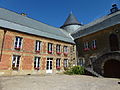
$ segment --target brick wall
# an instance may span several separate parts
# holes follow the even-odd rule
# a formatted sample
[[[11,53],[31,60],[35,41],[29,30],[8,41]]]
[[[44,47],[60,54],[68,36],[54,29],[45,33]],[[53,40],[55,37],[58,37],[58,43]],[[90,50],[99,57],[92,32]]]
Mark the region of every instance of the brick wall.
[[[56,60],[57,58],[61,58],[61,67],[63,70],[63,64],[62,64],[64,59],[68,59],[70,61],[68,62],[73,62],[72,59],[71,54],[74,58],[75,55],[71,52],[70,53],[70,48],[74,46],[73,45],[68,43],[63,42],[51,39],[40,37],[35,36],[22,33],[15,32],[8,30],[7,31],[5,35],[4,46],[2,53],[3,52],[2,58],[0,64],[0,69],[3,70],[3,69],[6,70],[12,70],[12,56],[15,55],[19,55],[21,56],[20,61],[19,73],[22,70],[29,70],[34,71],[34,57],[36,56],[41,57],[40,60],[40,69],[41,71],[45,71],[46,69],[46,63],[47,57],[53,58],[53,69],[56,70]],[[20,49],[20,51],[14,49],[14,44],[16,35],[17,36],[22,37],[23,39],[22,45],[22,49]],[[40,52],[41,53],[35,53],[35,44],[36,40],[38,40],[42,42],[42,46]],[[51,43],[53,43],[53,50],[54,50],[53,54],[48,54],[47,49],[48,49],[48,45],[49,41]],[[59,44],[61,45],[61,49],[62,53],[61,55],[56,54],[56,45]],[[67,56],[66,57],[63,53],[63,46],[68,46],[69,50],[69,52]],[[4,30],[0,30],[1,33],[0,34],[1,39],[0,40],[0,48],[1,50],[1,45],[4,32]]]

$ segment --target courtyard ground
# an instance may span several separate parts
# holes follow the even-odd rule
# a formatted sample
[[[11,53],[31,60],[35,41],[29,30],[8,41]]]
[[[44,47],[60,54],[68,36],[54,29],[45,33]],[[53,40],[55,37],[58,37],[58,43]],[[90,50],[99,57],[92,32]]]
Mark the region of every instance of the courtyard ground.
[[[117,83],[120,81],[120,79],[110,78],[98,78],[89,76],[77,75],[38,75],[40,76],[36,75],[31,75],[29,76],[11,76],[7,77],[9,76],[0,77],[0,90],[120,90],[120,84]]]

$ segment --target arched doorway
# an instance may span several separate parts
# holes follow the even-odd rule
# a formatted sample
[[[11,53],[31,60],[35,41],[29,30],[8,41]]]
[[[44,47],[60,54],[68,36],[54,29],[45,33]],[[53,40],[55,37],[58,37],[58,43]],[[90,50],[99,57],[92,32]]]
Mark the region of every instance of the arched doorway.
[[[113,34],[111,34],[109,38],[110,43],[110,47],[111,51],[118,51],[119,49],[119,44],[117,35]]]
[[[104,76],[107,77],[116,78],[120,78],[120,69],[119,71],[120,67],[120,61],[119,61],[112,59],[113,60],[109,60],[105,62],[104,67]]]

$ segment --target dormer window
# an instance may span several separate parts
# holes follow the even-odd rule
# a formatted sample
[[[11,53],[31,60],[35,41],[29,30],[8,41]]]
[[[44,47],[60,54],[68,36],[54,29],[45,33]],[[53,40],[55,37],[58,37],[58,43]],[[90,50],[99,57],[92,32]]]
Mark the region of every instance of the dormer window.
[[[35,51],[36,53],[40,53],[41,43],[41,41],[37,40],[36,39]]]
[[[22,37],[18,37],[18,35],[15,39],[15,45],[14,46],[15,50],[20,50],[22,45]]]
[[[48,53],[51,54],[53,53],[53,47],[52,49],[53,45],[52,43],[48,43]]]

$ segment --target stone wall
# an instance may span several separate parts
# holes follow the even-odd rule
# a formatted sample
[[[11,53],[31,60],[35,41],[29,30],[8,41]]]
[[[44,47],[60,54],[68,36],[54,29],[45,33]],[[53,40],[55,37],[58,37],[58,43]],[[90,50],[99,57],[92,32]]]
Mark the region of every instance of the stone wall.
[[[86,66],[89,66],[91,62],[90,59],[90,58],[95,57],[95,59],[96,59],[102,55],[111,51],[110,48],[110,43],[109,38],[111,34],[113,34],[117,35],[118,39],[120,38],[120,25],[114,25],[116,26],[109,27],[103,30],[101,30],[95,33],[90,34],[80,38],[76,39],[75,41],[77,49],[78,58],[81,57],[85,59],[86,63],[85,62]],[[90,47],[88,51],[84,51],[84,42],[89,42],[90,46]],[[91,44],[92,40],[96,40],[96,49],[93,49],[91,48]],[[119,49],[120,47],[120,39],[119,41]]]

